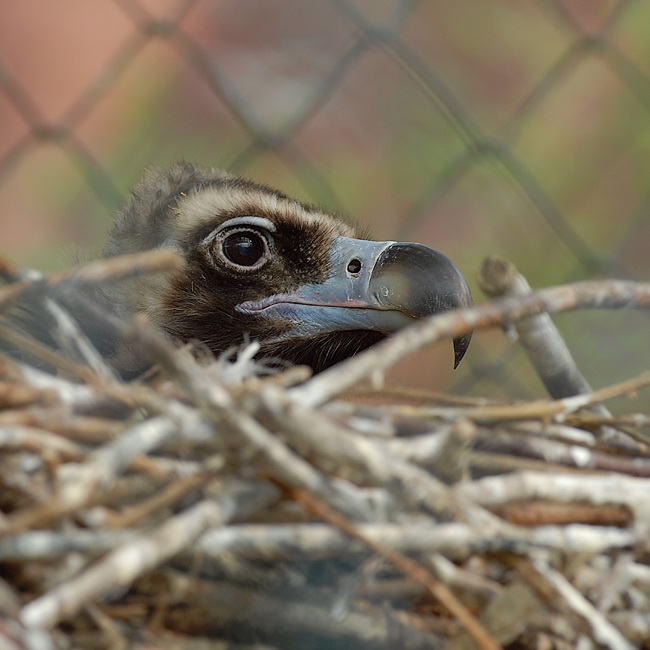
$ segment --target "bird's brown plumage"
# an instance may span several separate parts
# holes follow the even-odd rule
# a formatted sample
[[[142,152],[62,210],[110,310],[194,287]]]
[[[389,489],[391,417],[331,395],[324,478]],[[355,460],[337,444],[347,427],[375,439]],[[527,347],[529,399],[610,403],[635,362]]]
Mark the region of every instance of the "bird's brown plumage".
[[[168,170],[149,169],[133,190],[132,201],[118,214],[103,255],[111,256],[162,247],[176,248],[186,260],[184,271],[166,276],[148,276],[120,284],[109,291],[108,297],[123,317],[143,310],[157,326],[181,342],[198,341],[217,355],[243,342],[244,338],[263,341],[276,335],[278,326],[261,320],[257,323],[249,322],[235,310],[235,305],[245,300],[255,300],[274,293],[288,292],[305,283],[319,283],[328,275],[328,251],[335,236],[352,236],[354,232],[351,226],[314,207],[300,203],[269,187],[249,181],[220,170],[209,170],[181,161]],[[276,228],[273,237],[274,254],[264,269],[252,273],[231,268],[215,259],[201,242],[225,221],[247,215],[269,220]],[[320,367],[350,355],[380,339],[382,335],[371,331],[362,336],[359,332],[336,337],[326,335],[285,345],[271,344],[264,347],[264,353],[291,362],[305,362]]]
[[[159,248],[174,248],[185,261],[182,269],[158,275],[145,275],[110,287],[95,298],[113,314],[126,319],[139,312],[146,313],[153,324],[177,342],[196,342],[217,356],[249,340],[261,343],[260,356],[307,364],[317,372],[377,342],[391,332],[423,316],[470,303],[471,299],[466,283],[452,262],[439,252],[422,245],[355,239],[354,229],[344,221],[317,208],[292,199],[278,191],[219,170],[206,169],[181,161],[167,170],[149,169],[133,190],[131,201],[117,215],[103,254],[107,257]],[[135,375],[146,367],[135,351],[102,333],[97,342],[100,351],[126,376]],[[470,338],[455,340],[456,363],[462,358]]]

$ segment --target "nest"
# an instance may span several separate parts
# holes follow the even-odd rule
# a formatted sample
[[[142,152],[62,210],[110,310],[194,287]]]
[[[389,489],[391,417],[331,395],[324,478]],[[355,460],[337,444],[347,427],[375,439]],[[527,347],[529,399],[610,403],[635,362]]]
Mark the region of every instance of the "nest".
[[[142,319],[118,325],[125,342],[138,348],[157,371],[137,381],[122,382],[94,349],[65,305],[67,294],[140,273],[161,271],[175,263],[170,252],[157,252],[98,263],[49,277],[3,269],[7,283],[0,290],[0,338],[15,354],[0,356],[0,647],[12,650],[95,648],[470,649],[650,648],[650,475],[649,416],[640,414],[612,416],[602,405],[607,399],[637,391],[650,382],[648,374],[600,391],[571,391],[583,382],[545,314],[580,307],[648,307],[650,286],[628,282],[585,283],[529,293],[512,273],[504,286],[485,273],[485,287],[507,296],[471,308],[433,317],[316,376],[299,366],[268,377],[261,376],[254,343],[227,359],[207,361],[187,350],[176,348]],[[462,336],[481,327],[513,325],[555,399],[505,402],[373,388],[366,383],[399,359],[438,339]],[[46,307],[56,324],[57,347],[48,347],[11,325],[10,310],[26,297]]]

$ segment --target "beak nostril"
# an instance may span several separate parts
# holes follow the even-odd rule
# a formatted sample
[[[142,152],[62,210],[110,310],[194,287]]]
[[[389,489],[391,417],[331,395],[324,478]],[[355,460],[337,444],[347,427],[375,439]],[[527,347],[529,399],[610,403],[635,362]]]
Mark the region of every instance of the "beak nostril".
[[[361,265],[362,267],[361,261],[357,258],[352,258],[354,259],[350,260],[347,266],[347,271],[352,274],[358,274],[361,270]]]

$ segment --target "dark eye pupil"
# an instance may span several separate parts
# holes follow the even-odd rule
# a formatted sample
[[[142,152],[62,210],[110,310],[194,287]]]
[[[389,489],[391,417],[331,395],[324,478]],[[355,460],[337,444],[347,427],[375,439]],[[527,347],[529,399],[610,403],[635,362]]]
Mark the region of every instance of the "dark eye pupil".
[[[238,233],[228,236],[223,243],[223,251],[228,260],[235,264],[242,266],[249,267],[254,265],[264,256],[265,250],[264,242],[259,235],[247,233]]]

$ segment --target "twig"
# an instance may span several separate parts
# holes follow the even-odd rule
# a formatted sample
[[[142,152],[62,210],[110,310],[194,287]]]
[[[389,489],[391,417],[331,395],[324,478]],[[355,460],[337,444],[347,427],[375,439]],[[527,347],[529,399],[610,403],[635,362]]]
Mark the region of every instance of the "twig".
[[[536,400],[524,403],[502,406],[498,405],[482,406],[463,409],[457,408],[446,412],[456,417],[468,417],[480,423],[492,423],[501,421],[522,420],[530,419],[539,420],[551,419],[559,423],[564,422],[568,416],[581,409],[600,404],[605,401],[634,394],[639,390],[650,385],[650,371],[646,371],[634,378],[588,393],[555,400]],[[445,411],[437,411],[442,415]],[[429,412],[435,412],[432,408]]]
[[[4,450],[13,449],[23,449],[37,454],[50,462],[55,458],[59,458],[63,460],[79,460],[85,457],[85,451],[79,446],[61,436],[38,428],[25,426],[0,426],[0,449]]]
[[[13,381],[21,382],[35,389],[49,391],[55,395],[58,404],[81,412],[91,410],[96,416],[106,410],[124,413],[125,406],[130,400],[123,399],[129,394],[123,390],[122,403],[116,398],[108,395],[98,387],[88,384],[77,384],[16,361],[0,353],[0,375]],[[75,376],[83,375],[90,379],[95,376],[90,369],[82,368],[64,359],[64,363],[60,367],[70,370]],[[0,337],[4,334],[0,324]],[[57,354],[57,360],[64,358]]]
[[[171,482],[160,491],[155,493],[149,498],[135,506],[130,507],[122,514],[111,522],[113,528],[126,528],[135,525],[146,518],[154,512],[168,505],[171,505],[177,502],[186,494],[204,484],[211,478],[206,474],[194,474]]]
[[[356,527],[364,537],[405,554],[438,553],[461,561],[474,554],[517,549],[522,554],[540,547],[560,552],[569,551],[590,555],[630,547],[641,539],[630,530],[601,526],[576,524],[566,527],[549,525],[528,529],[511,527],[508,535],[475,529],[464,523],[440,523],[409,519],[404,522],[376,523],[356,523]],[[221,560],[227,552],[247,559],[265,561],[318,560],[341,557],[355,557],[366,553],[367,547],[329,525],[314,523],[284,523],[280,524],[242,524],[211,530],[202,535],[192,547],[183,551],[183,557]],[[21,561],[58,558],[73,552],[83,552],[92,555],[109,550],[138,534],[133,530],[112,530],[100,529],[69,532],[35,531],[0,540],[0,561]]]
[[[43,361],[57,369],[84,380],[90,381],[94,374],[89,368],[78,364],[26,333],[16,330],[0,321],[0,338],[26,351],[34,358]]]
[[[53,404],[55,400],[55,393],[46,389],[42,389],[36,388],[27,384],[11,381],[4,381],[0,380],[0,408],[1,410],[36,404]]]
[[[43,292],[49,287],[54,287],[62,285],[76,289],[105,284],[130,278],[145,274],[165,272],[182,268],[182,258],[177,252],[170,249],[161,249],[104,259],[97,261],[66,271],[55,273],[48,277],[38,272],[30,272],[27,278],[21,278],[19,272],[13,271],[15,281],[9,285],[0,287],[0,307],[15,301],[27,291],[34,291]]]
[[[611,280],[600,282],[585,282],[539,290],[527,295],[503,298],[479,305],[433,316],[399,332],[390,338],[357,355],[319,374],[301,386],[289,391],[297,403],[311,407],[322,404],[347,391],[363,380],[382,370],[387,369],[406,356],[425,346],[442,339],[463,337],[477,329],[497,326],[501,327],[541,313],[557,313],[578,309],[592,309],[599,308],[614,309],[623,308],[646,309],[650,307],[650,284]]]
[[[591,392],[591,388],[580,372],[567,346],[548,313],[543,313],[518,321],[514,326],[520,343],[551,396],[556,399]],[[477,278],[480,287],[489,297],[530,295],[532,290],[526,278],[520,274],[511,262],[499,258],[489,257],[483,263],[478,271]],[[600,408],[597,412],[606,415]]]
[[[650,477],[650,458],[646,449],[624,455],[617,449],[600,450],[594,444],[545,438],[519,432],[503,430],[494,431],[493,427],[483,427],[466,462],[471,466],[475,464],[477,454],[495,454],[515,460],[536,459],[543,461],[548,468],[563,466],[620,472],[633,476]],[[403,441],[390,441],[396,446]]]
[[[52,298],[46,296],[43,301],[43,306],[52,318],[54,325],[50,330],[54,339],[67,355],[77,362],[89,366],[96,375],[107,380],[116,380],[116,372],[102,357],[68,311]]]
[[[469,500],[487,507],[495,506],[510,502],[540,499],[554,500],[562,503],[583,502],[599,505],[622,505],[628,507],[634,514],[638,529],[650,528],[650,483],[647,479],[607,473],[595,475],[586,475],[552,474],[541,472],[524,471],[514,474],[485,478],[469,483],[456,485],[453,489]]]
[[[541,559],[534,559],[530,562],[521,558],[510,556],[512,563],[540,594],[547,595],[550,588],[554,596],[551,601],[552,606],[570,611],[572,618],[576,618],[588,627],[596,641],[613,650],[635,650],[635,646],[628,642],[616,628],[561,574]]]

